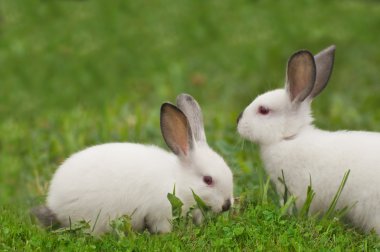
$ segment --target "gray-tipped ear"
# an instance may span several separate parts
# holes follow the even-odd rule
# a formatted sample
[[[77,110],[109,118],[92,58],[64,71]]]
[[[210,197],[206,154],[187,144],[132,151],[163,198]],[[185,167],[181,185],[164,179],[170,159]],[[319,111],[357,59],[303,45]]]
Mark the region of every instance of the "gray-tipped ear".
[[[161,105],[160,123],[162,135],[166,143],[171,150],[177,155],[184,156],[188,156],[189,152],[193,147],[193,141],[192,132],[188,121],[184,113],[178,108],[172,104],[169,103],[165,103]]]
[[[287,68],[286,89],[292,102],[301,102],[305,100],[310,94],[313,88],[315,82],[316,74],[316,68],[313,55],[308,51],[302,50],[293,54],[288,61]]]
[[[317,96],[326,86],[331,75],[333,67],[335,51],[335,45],[333,45],[326,48],[320,52],[314,57],[316,66],[316,79],[313,90],[312,91],[310,95],[311,99]]]
[[[202,112],[200,107],[196,100],[190,95],[188,94],[181,94],[179,95],[178,95],[176,100],[177,106],[181,109],[188,119],[195,141],[200,142],[206,142],[206,137],[204,129],[203,118]]]

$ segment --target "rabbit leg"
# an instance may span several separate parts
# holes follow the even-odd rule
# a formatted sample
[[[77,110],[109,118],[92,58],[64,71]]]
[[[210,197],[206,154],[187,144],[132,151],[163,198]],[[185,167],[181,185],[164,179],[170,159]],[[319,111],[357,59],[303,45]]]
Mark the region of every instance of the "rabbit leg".
[[[194,224],[199,225],[203,222],[204,217],[203,214],[200,209],[194,209],[192,213],[193,219]]]
[[[172,226],[169,220],[165,218],[159,220],[157,220],[153,223],[152,224],[148,224],[148,228],[151,233],[157,233],[159,234],[168,233],[172,231]]]

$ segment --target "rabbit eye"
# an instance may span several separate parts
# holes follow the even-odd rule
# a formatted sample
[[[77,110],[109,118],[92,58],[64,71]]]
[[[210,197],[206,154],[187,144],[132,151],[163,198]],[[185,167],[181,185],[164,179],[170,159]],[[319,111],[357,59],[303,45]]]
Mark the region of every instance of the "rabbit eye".
[[[204,183],[208,185],[212,185],[213,181],[212,177],[210,176],[204,176],[203,179]]]
[[[270,111],[270,109],[264,106],[259,106],[258,111],[259,114],[263,115],[267,115]]]

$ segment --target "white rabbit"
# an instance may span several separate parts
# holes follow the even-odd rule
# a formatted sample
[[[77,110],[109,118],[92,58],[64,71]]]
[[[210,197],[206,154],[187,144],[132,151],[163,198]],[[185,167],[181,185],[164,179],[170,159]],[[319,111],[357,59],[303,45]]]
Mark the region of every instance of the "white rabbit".
[[[251,141],[259,144],[263,162],[266,170],[276,186],[279,193],[284,191],[284,187],[278,180],[283,170],[288,190],[298,198],[296,205],[300,207],[305,201],[307,188],[311,179],[312,187],[316,194],[310,209],[312,213],[322,213],[326,211],[341,182],[345,172],[350,170],[349,176],[338,203],[338,208],[355,205],[346,216],[357,226],[367,231],[373,228],[380,234],[380,174],[380,134],[362,131],[343,131],[331,132],[318,129],[312,124],[311,107],[312,99],[320,93],[325,87],[332,71],[334,58],[335,46],[330,46],[313,57],[311,53],[305,50],[294,53],[290,58],[288,62],[285,88],[270,91],[259,96],[242,112],[238,119],[238,131],[241,136]]]
[[[161,107],[161,129],[163,137],[173,154],[155,146],[130,143],[112,143],[99,145],[88,148],[73,155],[62,164],[53,176],[48,193],[46,206],[37,207],[33,212],[44,225],[50,225],[57,222],[62,226],[67,226],[72,222],[84,220],[89,222],[94,235],[98,235],[110,230],[110,221],[123,215],[130,215],[133,230],[140,231],[146,228],[152,233],[166,233],[172,230],[171,222],[172,218],[171,205],[167,198],[167,194],[172,192],[175,185],[176,195],[184,204],[183,213],[187,212],[195,203],[192,190],[216,213],[228,210],[233,203],[233,178],[230,169],[222,158],[208,146],[205,135],[201,110],[198,104],[190,95],[182,94],[177,97],[177,107],[169,103],[164,103]],[[196,222],[200,222],[202,217],[198,209]]]

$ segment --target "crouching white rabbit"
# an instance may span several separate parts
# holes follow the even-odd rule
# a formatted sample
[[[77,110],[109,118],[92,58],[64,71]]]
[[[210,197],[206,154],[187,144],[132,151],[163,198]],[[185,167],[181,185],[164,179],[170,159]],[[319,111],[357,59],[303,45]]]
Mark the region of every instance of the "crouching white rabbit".
[[[138,232],[146,228],[152,233],[166,233],[171,231],[172,210],[167,195],[175,187],[177,196],[184,204],[181,212],[186,213],[195,203],[192,190],[216,213],[228,210],[233,203],[233,178],[230,169],[222,158],[208,146],[205,135],[201,110],[197,102],[190,95],[182,94],[177,97],[177,107],[169,103],[164,103],[161,108],[160,124],[163,137],[173,154],[156,146],[130,143],[111,143],[94,146],[81,151],[71,156],[58,168],[51,181],[46,204],[33,210],[38,219],[45,225],[50,225],[57,222],[62,226],[68,226],[72,223],[83,220],[89,222],[93,234],[98,235],[110,230],[110,221],[127,214],[131,219],[132,228]],[[200,222],[203,217],[200,212],[195,210],[195,222]]]
[[[312,187],[316,194],[310,209],[312,213],[322,213],[326,211],[341,182],[345,172],[350,170],[349,177],[338,202],[337,208],[355,206],[348,212],[347,216],[353,224],[368,231],[374,228],[380,235],[380,133],[360,131],[341,131],[331,132],[318,129],[312,124],[311,105],[312,100],[324,89],[329,79],[333,66],[335,46],[331,46],[314,56],[309,52],[305,50],[298,51],[291,56],[287,65],[285,88],[271,91],[258,96],[241,114],[238,119],[238,132],[242,137],[259,144],[263,162],[267,172],[275,184],[279,193],[283,193],[284,186],[278,179],[284,173],[286,184],[290,192],[298,198],[297,207],[303,205],[311,178]]]

